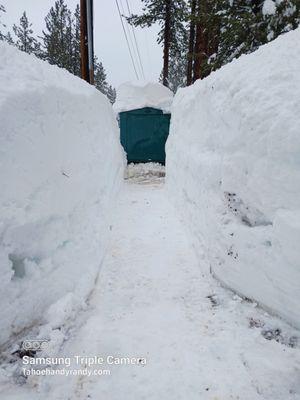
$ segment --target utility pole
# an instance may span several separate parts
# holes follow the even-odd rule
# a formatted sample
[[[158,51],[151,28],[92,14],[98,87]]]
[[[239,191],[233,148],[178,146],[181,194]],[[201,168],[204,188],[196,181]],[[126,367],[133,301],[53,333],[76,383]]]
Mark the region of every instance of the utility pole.
[[[94,60],[93,27],[93,0],[80,0],[80,19],[81,41],[81,77],[85,80],[91,84],[94,84]]]

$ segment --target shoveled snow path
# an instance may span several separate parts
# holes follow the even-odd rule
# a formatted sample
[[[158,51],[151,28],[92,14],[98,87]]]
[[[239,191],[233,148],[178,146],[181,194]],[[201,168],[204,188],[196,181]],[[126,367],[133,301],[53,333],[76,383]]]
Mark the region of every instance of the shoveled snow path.
[[[259,328],[249,329],[249,318],[264,319],[266,324],[280,323],[218,286],[217,282],[207,273],[207,265],[199,263],[187,233],[167,197],[163,185],[146,181],[142,184],[126,183],[115,211],[115,222],[112,228],[112,244],[101,271],[97,286],[91,302],[94,309],[74,341],[69,343],[67,351],[71,354],[84,354],[91,356],[147,357],[146,366],[110,366],[111,375],[76,379],[73,388],[79,399],[127,400],[223,399],[299,399],[299,351],[273,341],[264,339]],[[209,295],[213,295],[217,305],[213,307]]]
[[[187,232],[167,197],[163,185],[152,180],[140,183],[127,182],[114,211],[116,220],[112,226],[112,242],[90,302],[90,308],[76,333],[67,341],[62,353],[56,356],[69,356],[80,355],[105,357],[109,355],[120,357],[146,357],[147,365],[98,366],[91,369],[111,369],[111,376],[69,377],[41,377],[30,383],[39,387],[39,394],[50,399],[149,400],[239,399],[243,400],[268,399],[299,399],[300,386],[299,348],[292,348],[272,340],[266,340],[261,333],[262,328],[249,328],[249,319],[253,318],[257,324],[280,327],[284,338],[291,334],[291,329],[281,321],[266,314],[252,304],[244,301],[225,290],[209,275],[207,263],[196,255]],[[30,394],[31,390],[27,385],[17,395]]]

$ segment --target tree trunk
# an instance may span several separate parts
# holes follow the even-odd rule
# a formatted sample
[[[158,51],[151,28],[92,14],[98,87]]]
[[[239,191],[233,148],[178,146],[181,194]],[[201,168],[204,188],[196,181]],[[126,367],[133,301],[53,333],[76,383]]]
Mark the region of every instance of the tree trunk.
[[[171,24],[171,0],[165,0],[165,17],[164,38],[164,43],[163,64],[163,85],[167,87],[168,87],[169,64],[169,62],[170,42]]]
[[[196,4],[196,0],[191,0],[191,18],[189,36],[189,44],[188,55],[187,76],[187,86],[191,85],[193,77],[192,78],[193,70],[194,53],[195,41],[195,20]]]
[[[193,82],[202,77],[202,73],[201,68],[206,56],[207,40],[207,36],[205,33],[205,29],[203,21],[204,20],[203,16],[204,16],[203,10],[206,9],[206,0],[198,0],[197,9],[197,15],[196,32],[196,36],[194,52],[194,59],[193,78]]]

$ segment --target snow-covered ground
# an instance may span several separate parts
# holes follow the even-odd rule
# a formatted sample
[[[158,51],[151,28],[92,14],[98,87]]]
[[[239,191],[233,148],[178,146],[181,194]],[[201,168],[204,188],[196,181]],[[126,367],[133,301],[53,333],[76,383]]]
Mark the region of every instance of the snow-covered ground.
[[[24,330],[44,325],[43,335],[56,338],[58,343],[64,339],[63,327],[69,318],[73,318],[78,310],[85,306],[85,301],[94,285],[109,237],[110,214],[114,199],[123,179],[123,154],[119,142],[117,125],[111,106],[106,98],[88,84],[65,71],[41,61],[1,42],[0,47],[1,56],[0,75],[0,176],[1,188],[0,211],[0,266],[1,276],[0,299],[0,346],[10,340],[15,341],[18,333],[24,334]],[[35,336],[40,335],[37,329]]]
[[[223,288],[211,277],[204,253],[199,255],[191,245],[193,241],[172,205],[164,188],[162,178],[159,185],[156,173],[149,174],[149,166],[135,166],[135,175],[131,166],[131,178],[127,179],[114,210],[114,218],[111,225],[112,239],[87,310],[79,315],[69,333],[69,339],[59,350],[41,353],[37,356],[70,357],[72,364],[67,370],[80,369],[74,360],[74,356],[102,357],[105,363],[91,366],[86,370],[101,371],[102,375],[80,376],[29,376],[26,381],[19,378],[22,366],[20,359],[6,366],[6,378],[2,377],[0,397],[5,400],[26,399],[87,399],[128,400],[139,399],[192,400],[196,399],[291,400],[300,399],[300,349],[297,343],[298,332],[258,308],[256,304],[244,300]],[[132,365],[108,364],[113,360],[107,356],[136,358],[137,364]],[[145,179],[141,180],[142,171],[146,171]],[[86,369],[84,361],[80,370]],[[52,370],[65,368],[53,366]],[[14,370],[14,380],[9,376]]]
[[[243,56],[190,87],[178,91],[173,104],[170,136],[166,148],[167,185],[171,197],[191,229],[199,247],[209,254],[210,267],[213,273],[226,285],[247,297],[254,299],[265,307],[287,319],[300,329],[300,136],[300,28],[281,36],[250,55]]]

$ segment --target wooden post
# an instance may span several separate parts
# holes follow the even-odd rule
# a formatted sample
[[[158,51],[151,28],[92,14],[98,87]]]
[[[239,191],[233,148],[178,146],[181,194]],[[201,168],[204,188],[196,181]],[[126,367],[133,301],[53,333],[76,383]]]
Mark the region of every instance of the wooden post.
[[[86,0],[87,2],[87,18],[88,48],[88,59],[89,73],[90,83],[94,85],[94,50],[93,29],[93,0]]]
[[[81,42],[81,75],[82,79],[83,79],[90,83],[89,66],[88,45],[88,41],[87,20],[87,9],[86,0],[80,0],[80,20]]]

